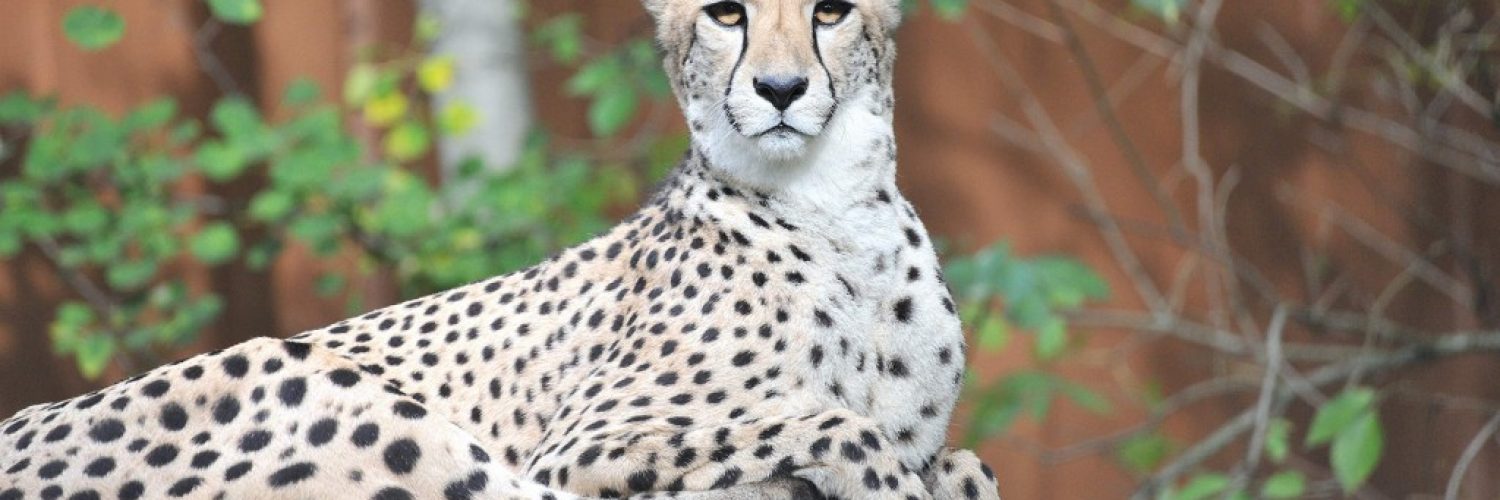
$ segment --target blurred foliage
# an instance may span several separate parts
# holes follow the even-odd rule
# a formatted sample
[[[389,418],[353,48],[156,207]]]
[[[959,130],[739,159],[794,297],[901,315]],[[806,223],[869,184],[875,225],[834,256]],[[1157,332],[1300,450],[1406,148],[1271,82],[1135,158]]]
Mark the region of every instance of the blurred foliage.
[[[481,118],[478,110],[460,101],[432,110],[428,103],[459,79],[452,57],[427,54],[426,46],[441,27],[425,15],[417,20],[417,41],[404,52],[385,59],[363,58],[349,70],[339,101],[325,98],[314,83],[299,80],[273,106],[227,95],[214,104],[203,122],[181,115],[173,98],[163,97],[116,117],[88,105],[60,107],[49,97],[15,92],[0,97],[0,161],[19,165],[18,175],[0,180],[0,258],[13,258],[27,247],[38,248],[77,295],[57,308],[50,333],[55,353],[73,358],[84,376],[97,379],[113,361],[130,371],[148,368],[199,337],[219,316],[225,299],[188,283],[184,264],[195,261],[206,266],[238,266],[265,273],[289,244],[303,245],[321,258],[358,256],[354,270],[315,277],[315,288],[321,296],[346,296],[351,315],[368,307],[353,283],[379,269],[392,270],[403,297],[419,296],[524,267],[610,226],[609,209],[630,205],[650,177],[661,175],[675,160],[686,139],[674,134],[648,138],[640,165],[608,161],[556,147],[547,131],[535,130],[516,164],[495,168],[471,159],[461,164],[455,178],[431,182],[426,172],[438,138],[467,134]],[[642,99],[664,99],[670,92],[644,36],[597,54],[583,48],[578,16],[568,14],[543,26],[576,25],[572,31],[536,37],[556,62],[578,68],[570,88],[594,101],[589,121],[603,141],[634,119]],[[126,35],[124,20],[107,6],[85,5],[70,9],[62,24],[68,40],[86,50],[106,50]],[[206,0],[215,23],[252,24],[265,13],[259,0]],[[217,186],[247,181],[257,190],[245,200],[216,195]],[[352,133],[359,124],[378,133],[378,142],[368,145]],[[600,81],[638,81],[637,87],[598,85]],[[280,120],[267,120],[261,108],[278,108]],[[632,88],[624,95],[609,95],[605,88]]]
[[[303,245],[321,258],[357,255],[355,270],[316,277],[318,294],[347,297],[351,315],[368,307],[352,282],[379,269],[392,270],[403,297],[417,296],[518,269],[608,227],[610,208],[630,204],[645,182],[668,169],[686,144],[683,135],[650,136],[636,152],[645,165],[628,165],[556,145],[546,130],[535,130],[516,164],[504,169],[467,160],[448,182],[431,182],[425,172],[437,139],[469,133],[484,116],[462,101],[430,110],[432,100],[461,78],[452,57],[425,51],[442,26],[423,15],[415,21],[416,42],[403,53],[383,59],[364,58],[350,68],[338,98],[328,100],[314,83],[298,82],[273,106],[228,95],[213,105],[204,123],[181,115],[174,100],[163,97],[116,117],[87,105],[60,107],[50,98],[18,92],[0,97],[0,161],[20,163],[18,175],[0,180],[0,258],[14,258],[28,246],[40,250],[77,294],[56,309],[50,335],[56,354],[71,357],[85,376],[97,379],[114,361],[130,372],[159,363],[216,321],[225,299],[188,283],[183,264],[189,262],[266,272],[289,245]],[[1006,433],[1021,417],[1044,420],[1060,399],[1100,415],[1114,411],[1109,399],[1061,375],[1057,368],[1077,353],[1085,339],[1068,326],[1069,312],[1110,296],[1105,280],[1077,260],[1061,256],[1021,257],[1002,244],[948,259],[946,274],[959,299],[963,320],[983,352],[1008,350],[1015,331],[1028,337],[1034,365],[986,380],[970,374],[967,395],[972,404],[964,438],[971,444]],[[552,62],[574,70],[565,91],[588,101],[587,124],[597,137],[607,141],[636,120],[645,101],[666,101],[671,91],[647,34],[601,48],[589,46],[583,17],[571,12],[535,22],[529,40]],[[1382,452],[1383,436],[1373,391],[1355,387],[1319,408],[1303,443],[1308,450],[1327,447],[1335,478],[1348,493],[1368,480]],[[1203,471],[1162,496],[1170,499],[1302,497],[1308,485],[1302,473],[1286,466],[1294,428],[1279,418],[1266,429],[1265,455],[1277,468],[1249,490],[1219,472]],[[126,36],[126,22],[106,5],[72,7],[61,22],[66,39],[87,51],[106,50]],[[1163,435],[1150,431],[1122,441],[1112,450],[1123,468],[1138,474],[1149,474],[1181,447]],[[206,0],[214,22],[243,25],[258,22],[266,9],[259,0]],[[947,20],[964,16],[969,0],[903,0],[911,14],[927,8]],[[1176,24],[1188,0],[1130,0],[1130,7]],[[253,196],[239,201],[216,196],[214,186],[248,180],[257,186]],[[1346,20],[1358,16],[1363,0],[1328,0]],[[378,144],[367,144],[350,132],[358,125],[378,132]],[[269,121],[260,110],[277,106],[283,119]]]

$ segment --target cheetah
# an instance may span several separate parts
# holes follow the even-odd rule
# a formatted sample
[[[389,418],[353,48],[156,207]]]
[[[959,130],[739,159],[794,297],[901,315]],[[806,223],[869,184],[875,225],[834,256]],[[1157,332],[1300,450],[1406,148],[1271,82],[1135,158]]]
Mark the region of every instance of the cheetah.
[[[891,79],[900,0],[643,0],[657,27],[663,63],[692,134],[691,146],[681,163],[643,207],[604,234],[524,270],[378,310],[284,340],[263,338],[177,362],[71,400],[30,407],[0,424],[0,500],[119,498],[650,498],[727,499],[824,497],[885,499],[998,498],[994,475],[971,452],[944,448],[945,434],[964,374],[965,339],[930,238],[915,211],[896,188]]]

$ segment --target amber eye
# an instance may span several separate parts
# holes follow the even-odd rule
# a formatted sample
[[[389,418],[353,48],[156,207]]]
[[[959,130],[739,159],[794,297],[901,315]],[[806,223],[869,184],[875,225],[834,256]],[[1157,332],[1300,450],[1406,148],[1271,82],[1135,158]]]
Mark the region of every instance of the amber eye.
[[[830,26],[836,24],[845,18],[853,8],[853,4],[847,1],[837,0],[824,0],[817,3],[814,9],[814,18],[817,24],[823,26]]]
[[[737,2],[728,1],[724,1],[709,5],[704,8],[705,13],[716,22],[724,26],[741,26],[745,21],[745,10],[743,5]]]

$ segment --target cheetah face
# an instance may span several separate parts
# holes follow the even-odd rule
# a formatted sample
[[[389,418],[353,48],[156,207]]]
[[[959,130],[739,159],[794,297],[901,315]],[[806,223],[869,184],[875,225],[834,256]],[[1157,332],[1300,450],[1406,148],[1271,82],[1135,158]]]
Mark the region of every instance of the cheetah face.
[[[881,89],[888,88],[891,53],[889,33],[899,20],[899,0],[644,0],[657,21],[659,38],[666,53],[665,65],[697,143],[726,155],[754,157],[768,163],[795,162],[814,150],[846,108],[855,107],[866,113],[872,102],[886,99]]]

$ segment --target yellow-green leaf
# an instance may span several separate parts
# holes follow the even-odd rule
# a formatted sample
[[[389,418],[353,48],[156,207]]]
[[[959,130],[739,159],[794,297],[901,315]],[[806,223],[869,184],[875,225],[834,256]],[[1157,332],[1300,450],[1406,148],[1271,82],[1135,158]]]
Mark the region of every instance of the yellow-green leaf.
[[[480,118],[478,110],[466,102],[454,101],[444,106],[439,116],[439,125],[443,133],[450,136],[460,136],[466,134],[478,125]]]
[[[417,72],[418,81],[423,90],[431,94],[443,92],[451,87],[455,78],[456,70],[456,59],[451,56],[434,56],[426,59],[419,66]]]
[[[397,161],[404,162],[412,160],[426,154],[430,146],[430,136],[428,130],[422,124],[412,121],[406,121],[393,128],[386,136],[384,142],[384,148],[387,154]]]
[[[409,102],[405,95],[398,92],[391,92],[372,98],[365,102],[363,109],[363,114],[366,121],[373,125],[382,127],[391,125],[406,117],[409,109]]]

